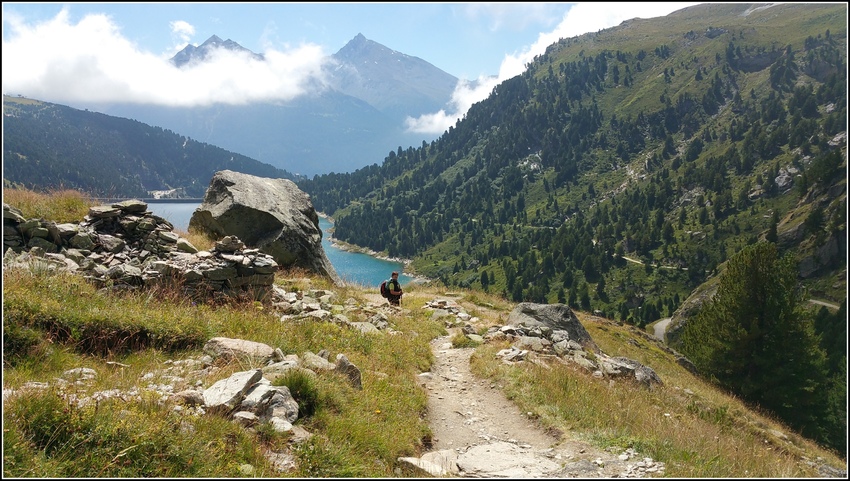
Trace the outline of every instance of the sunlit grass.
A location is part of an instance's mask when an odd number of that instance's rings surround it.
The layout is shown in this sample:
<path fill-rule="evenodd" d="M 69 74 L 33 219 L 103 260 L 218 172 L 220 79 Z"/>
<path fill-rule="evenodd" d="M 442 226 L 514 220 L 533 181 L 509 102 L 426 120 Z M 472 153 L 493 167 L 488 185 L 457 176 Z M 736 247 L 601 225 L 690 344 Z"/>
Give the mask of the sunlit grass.
<path fill-rule="evenodd" d="M 654 343 L 634 334 L 637 328 L 589 320 L 590 316 L 582 315 L 582 321 L 595 341 L 607 355 L 629 357 L 654 368 L 665 384 L 648 389 L 625 379 L 613 381 L 594 378 L 591 373 L 574 365 L 555 363 L 546 368 L 529 363 L 508 366 L 498 360 L 494 354 L 504 346 L 488 344 L 479 348 L 470 360 L 474 372 L 505 386 L 505 393 L 517 403 L 522 411 L 532 412 L 544 424 L 602 447 L 618 446 L 624 449 L 629 447 L 666 465 L 665 476 L 690 478 L 712 477 L 801 477 L 818 475 L 814 468 L 800 461 L 803 454 L 815 452 L 824 458 L 840 463 L 834 454 L 801 437 L 770 418 L 756 413 L 734 397 L 721 392 L 676 365 L 672 357 L 664 354 Z"/>
<path fill-rule="evenodd" d="M 3 202 L 19 209 L 26 219 L 42 219 L 49 220 L 59 223 L 71 223 L 80 222 L 88 213 L 90 207 L 98 205 L 97 201 L 78 191 L 65 189 L 42 193 L 36 191 L 20 188 L 3 188 Z"/>
<path fill-rule="evenodd" d="M 332 363 L 341 353 L 362 371 L 362 389 L 355 389 L 341 374 L 320 373 L 313 388 L 324 408 L 297 420 L 309 430 L 321 434 L 296 451 L 301 459 L 297 472 L 287 475 L 393 477 L 398 457 L 419 454 L 430 431 L 424 419 L 426 395 L 417 382 L 417 374 L 428 370 L 433 359 L 428 340 L 446 331 L 419 306 L 391 312 L 386 317 L 395 334 L 362 334 L 358 329 L 313 319 L 282 320 L 264 305 L 248 302 L 216 304 L 193 303 L 164 288 L 157 292 L 105 293 L 76 275 L 43 273 L 38 276 L 21 269 L 4 270 L 4 328 L 31 329 L 35 341 L 22 352 L 13 352 L 14 362 L 4 366 L 4 387 L 15 389 L 32 380 L 52 384 L 72 367 L 87 367 L 98 372 L 96 379 L 75 389 L 77 397 L 112 389 L 130 390 L 135 386 L 168 381 L 160 374 L 167 361 L 202 356 L 201 346 L 212 336 L 240 338 L 269 344 L 290 355 L 329 350 Z M 255 474 L 278 475 L 258 454 L 260 446 L 281 445 L 280 437 L 260 430 L 254 436 L 226 420 L 207 416 L 192 420 L 190 428 L 157 402 L 159 395 L 147 393 L 144 400 L 102 404 L 96 412 L 65 407 L 60 397 L 53 392 L 21 394 L 20 407 L 4 412 L 10 458 L 18 461 L 5 467 L 7 476 L 240 476 L 239 464 L 252 464 Z M 276 282 L 287 290 L 308 293 L 311 289 L 334 290 L 338 301 L 368 297 L 350 287 L 337 291 L 329 281 L 292 269 L 293 278 L 280 273 Z M 235 371 L 261 367 L 243 359 L 219 367 L 199 380 L 205 387 Z M 39 434 L 35 427 L 63 422 L 63 431 L 55 431 L 62 441 L 51 444 L 33 440 L 51 433 Z M 151 451 L 170 451 L 163 446 L 191 435 L 192 443 L 184 443 L 169 456 L 151 455 Z M 354 321 L 364 321 L 376 311 L 364 309 L 346 314 Z M 126 452 L 113 464 L 111 458 L 134 442 L 141 443 L 137 455 Z M 175 426 L 184 426 L 192 432 L 162 432 Z M 187 379 L 174 389 L 190 388 L 196 380 Z M 132 413 L 138 410 L 146 413 L 144 423 Z M 70 411 L 58 418 L 52 415 L 57 409 Z M 210 452 L 203 460 L 189 453 Z M 89 455 L 75 456 L 76 449 L 84 449 Z"/>
<path fill-rule="evenodd" d="M 115 398 L 82 406 L 67 401 L 63 395 L 53 389 L 20 394 L 4 401 L 4 476 L 25 477 L 234 477 L 240 475 L 239 466 L 244 463 L 267 469 L 269 464 L 262 456 L 259 445 L 251 442 L 251 434 L 226 419 L 213 416 L 185 417 L 152 401 L 129 402 Z"/>
<path fill-rule="evenodd" d="M 189 229 L 187 232 L 179 229 L 175 229 L 176 233 L 188 241 L 199 250 L 209 251 L 215 246 L 215 239 L 211 238 L 208 234 L 199 232 L 193 229 Z"/>

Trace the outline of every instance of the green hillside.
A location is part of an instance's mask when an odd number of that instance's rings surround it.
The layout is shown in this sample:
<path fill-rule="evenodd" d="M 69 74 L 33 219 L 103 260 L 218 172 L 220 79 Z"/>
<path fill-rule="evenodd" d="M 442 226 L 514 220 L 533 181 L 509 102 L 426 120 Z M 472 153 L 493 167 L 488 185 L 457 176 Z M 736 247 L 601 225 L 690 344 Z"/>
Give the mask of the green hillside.
<path fill-rule="evenodd" d="M 762 239 L 774 243 L 796 262 L 802 309 L 807 320 L 829 312 L 808 299 L 836 307 L 846 304 L 846 21 L 847 5 L 823 4 L 736 5 L 714 4 L 688 8 L 663 18 L 629 21 L 610 29 L 559 41 L 531 63 L 526 72 L 497 86 L 489 98 L 473 106 L 461 120 L 436 142 L 391 153 L 383 163 L 348 174 L 321 175 L 298 184 L 312 196 L 316 208 L 335 217 L 335 238 L 396 257 L 410 258 L 415 272 L 455 287 L 481 289 L 513 301 L 560 302 L 640 327 L 675 314 L 702 284 L 715 280 L 728 259 Z M 846 345 L 832 357 L 846 356 Z"/>
<path fill-rule="evenodd" d="M 698 6 L 666 18 L 627 22 L 619 27 L 559 42 L 530 66 L 527 72 L 498 86 L 491 97 L 473 107 L 462 121 L 436 142 L 389 155 L 382 164 L 347 174 L 329 174 L 298 184 L 313 196 L 317 209 L 336 216 L 335 238 L 412 260 L 418 273 L 458 286 L 481 286 L 481 274 L 487 272 L 486 288 L 516 300 L 555 300 L 562 287 L 566 294 L 606 279 L 606 287 L 620 288 L 606 296 L 622 301 L 634 290 L 631 303 L 613 302 L 597 295 L 590 306 L 610 316 L 643 323 L 671 313 L 680 300 L 711 275 L 728 256 L 767 233 L 777 213 L 780 232 L 795 225 L 785 216 L 806 214 L 814 197 L 834 184 L 843 185 L 844 161 L 834 166 L 823 156 L 845 145 L 840 135 L 846 124 L 846 32 L 842 5 L 783 5 L 741 16 L 746 5 Z M 815 233 L 823 242 L 843 232 L 843 197 L 826 194 L 822 207 L 829 225 Z M 844 299 L 844 286 L 825 281 L 816 294 L 836 302 Z M 822 278 L 841 271 L 842 259 L 829 259 L 815 275 Z M 625 257 L 672 269 L 645 268 L 623 261 Z M 661 305 L 651 315 L 633 310 L 648 303 Z M 826 163 L 831 166 L 815 180 L 811 171 Z M 614 278 L 619 271 L 629 279 Z"/>
<path fill-rule="evenodd" d="M 4 186 L 16 185 L 37 190 L 76 189 L 96 197 L 129 197 L 152 198 L 152 191 L 174 191 L 178 197 L 199 198 L 203 196 L 214 173 L 227 169 L 263 177 L 295 179 L 293 175 L 285 171 L 235 153 L 179 135 L 174 132 L 135 121 L 24 98 L 3 95 L 3 174 Z"/>

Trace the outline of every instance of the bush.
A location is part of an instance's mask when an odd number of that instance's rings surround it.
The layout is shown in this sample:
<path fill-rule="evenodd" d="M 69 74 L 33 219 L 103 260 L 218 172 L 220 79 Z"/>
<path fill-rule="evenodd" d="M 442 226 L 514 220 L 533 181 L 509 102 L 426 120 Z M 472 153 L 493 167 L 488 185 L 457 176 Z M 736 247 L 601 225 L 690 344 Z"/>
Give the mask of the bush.
<path fill-rule="evenodd" d="M 452 337 L 451 341 L 453 348 L 458 348 L 475 347 L 480 344 L 462 333 L 457 333 Z"/>

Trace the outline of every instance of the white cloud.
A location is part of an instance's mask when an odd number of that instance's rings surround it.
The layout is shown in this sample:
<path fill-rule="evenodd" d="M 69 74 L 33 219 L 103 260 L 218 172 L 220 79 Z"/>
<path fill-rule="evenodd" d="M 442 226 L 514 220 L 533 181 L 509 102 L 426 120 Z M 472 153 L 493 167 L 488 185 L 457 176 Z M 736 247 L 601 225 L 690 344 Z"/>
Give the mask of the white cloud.
<path fill-rule="evenodd" d="M 497 78 L 489 77 L 479 77 L 477 88 L 470 88 L 468 82 L 460 80 L 451 100 L 452 112 L 448 113 L 442 110 L 436 114 L 430 114 L 417 118 L 407 118 L 406 125 L 409 130 L 418 133 L 441 134 L 465 115 L 469 107 L 489 96 L 495 86 L 504 81 L 522 73 L 535 56 L 545 53 L 546 48 L 562 38 L 568 38 L 618 25 L 624 21 L 635 18 L 652 18 L 666 15 L 680 9 L 697 4 L 680 2 L 666 3 L 636 2 L 638 3 L 592 2 L 588 3 L 578 3 L 572 6 L 555 29 L 550 32 L 541 33 L 535 43 L 516 55 L 506 55 L 501 65 Z"/>
<path fill-rule="evenodd" d="M 554 12 L 563 10 L 564 4 L 542 3 L 535 2 L 515 3 L 498 2 L 492 3 L 488 2 L 464 3 L 463 10 L 464 15 L 473 21 L 481 17 L 489 19 L 489 30 L 496 32 L 503 29 L 518 30 L 523 30 L 531 24 L 537 24 L 547 26 L 552 25 Z"/>
<path fill-rule="evenodd" d="M 263 52 L 267 62 L 259 62 L 246 55 L 220 50 L 211 62 L 177 69 L 167 60 L 175 53 L 160 55 L 144 51 L 124 37 L 109 16 L 98 14 L 85 15 L 77 24 L 70 23 L 67 7 L 52 19 L 38 24 L 26 24 L 18 18 L 4 19 L 9 28 L 3 42 L 2 87 L 5 94 L 20 94 L 42 100 L 68 104 L 130 102 L 178 106 L 195 106 L 221 102 L 238 104 L 256 101 L 288 100 L 304 93 L 308 86 L 321 84 L 321 64 L 328 57 L 318 45 L 307 44 L 284 51 L 270 50 Z M 186 22 L 171 22 L 172 35 L 179 41 L 188 41 L 194 33 L 194 27 Z"/>
<path fill-rule="evenodd" d="M 171 33 L 175 44 L 169 58 L 187 46 L 195 34 L 195 28 L 187 22 L 181 20 L 170 22 Z"/>
<path fill-rule="evenodd" d="M 129 102 L 179 106 L 196 106 L 222 102 L 238 104 L 256 101 L 287 101 L 322 83 L 321 64 L 329 58 L 320 46 L 308 43 L 294 47 L 287 44 L 276 50 L 270 40 L 277 36 L 275 24 L 268 25 L 263 33 L 265 62 L 259 62 L 243 54 L 221 51 L 214 57 L 215 61 L 177 69 L 167 60 L 187 45 L 195 34 L 194 26 L 184 21 L 171 21 L 172 51 L 159 54 L 145 51 L 124 37 L 111 18 L 102 14 L 88 14 L 75 24 L 70 21 L 67 5 L 52 19 L 39 23 L 28 23 L 14 14 L 4 15 L 4 38 L 2 48 L 2 89 L 5 94 L 19 94 L 48 101 L 72 105 Z M 523 72 L 526 64 L 557 40 L 614 26 L 625 20 L 637 17 L 647 18 L 665 15 L 695 3 L 600 3 L 574 4 L 553 30 L 539 34 L 537 42 L 515 54 L 505 55 L 497 77 L 480 77 L 473 82 L 462 80 L 455 89 L 449 108 L 414 119 L 408 118 L 406 124 L 409 130 L 420 133 L 441 134 L 463 117 L 473 104 L 488 97 L 497 84 Z M 515 28 L 519 24 L 551 25 L 552 4 L 515 4 L 464 4 L 464 14 L 470 18 L 487 17 L 493 30 Z"/>
<path fill-rule="evenodd" d="M 453 108 L 451 113 L 441 110 L 436 113 L 423 115 L 417 118 L 407 117 L 405 124 L 406 129 L 412 132 L 428 134 L 441 134 L 456 123 L 458 119 L 462 118 L 473 104 L 488 97 L 494 87 L 500 83 L 499 77 L 491 76 L 487 77 L 481 76 L 474 82 L 461 79 L 455 89 L 450 104 Z"/>

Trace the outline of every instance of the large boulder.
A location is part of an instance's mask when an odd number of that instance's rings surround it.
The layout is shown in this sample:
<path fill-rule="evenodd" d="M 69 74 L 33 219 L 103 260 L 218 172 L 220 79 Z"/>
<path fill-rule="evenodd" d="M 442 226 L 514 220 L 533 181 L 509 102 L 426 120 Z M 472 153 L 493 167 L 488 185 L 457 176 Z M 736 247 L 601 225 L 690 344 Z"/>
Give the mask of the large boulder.
<path fill-rule="evenodd" d="M 336 284 L 342 283 L 327 257 L 321 244 L 322 232 L 319 226 L 318 216 L 307 193 L 301 191 L 291 180 L 266 178 L 226 170 L 215 173 L 205 194 L 203 202 L 195 211 L 190 219 L 189 228 L 217 237 L 236 236 L 247 245 L 273 257 L 280 267 L 300 267 L 330 278 Z"/>
<path fill-rule="evenodd" d="M 569 306 L 562 304 L 541 304 L 524 302 L 517 305 L 509 315 L 507 321 L 511 326 L 519 326 L 559 332 L 569 340 L 574 341 L 580 345 L 583 349 L 598 352 L 599 350 L 589 333 L 585 329 Z"/>

